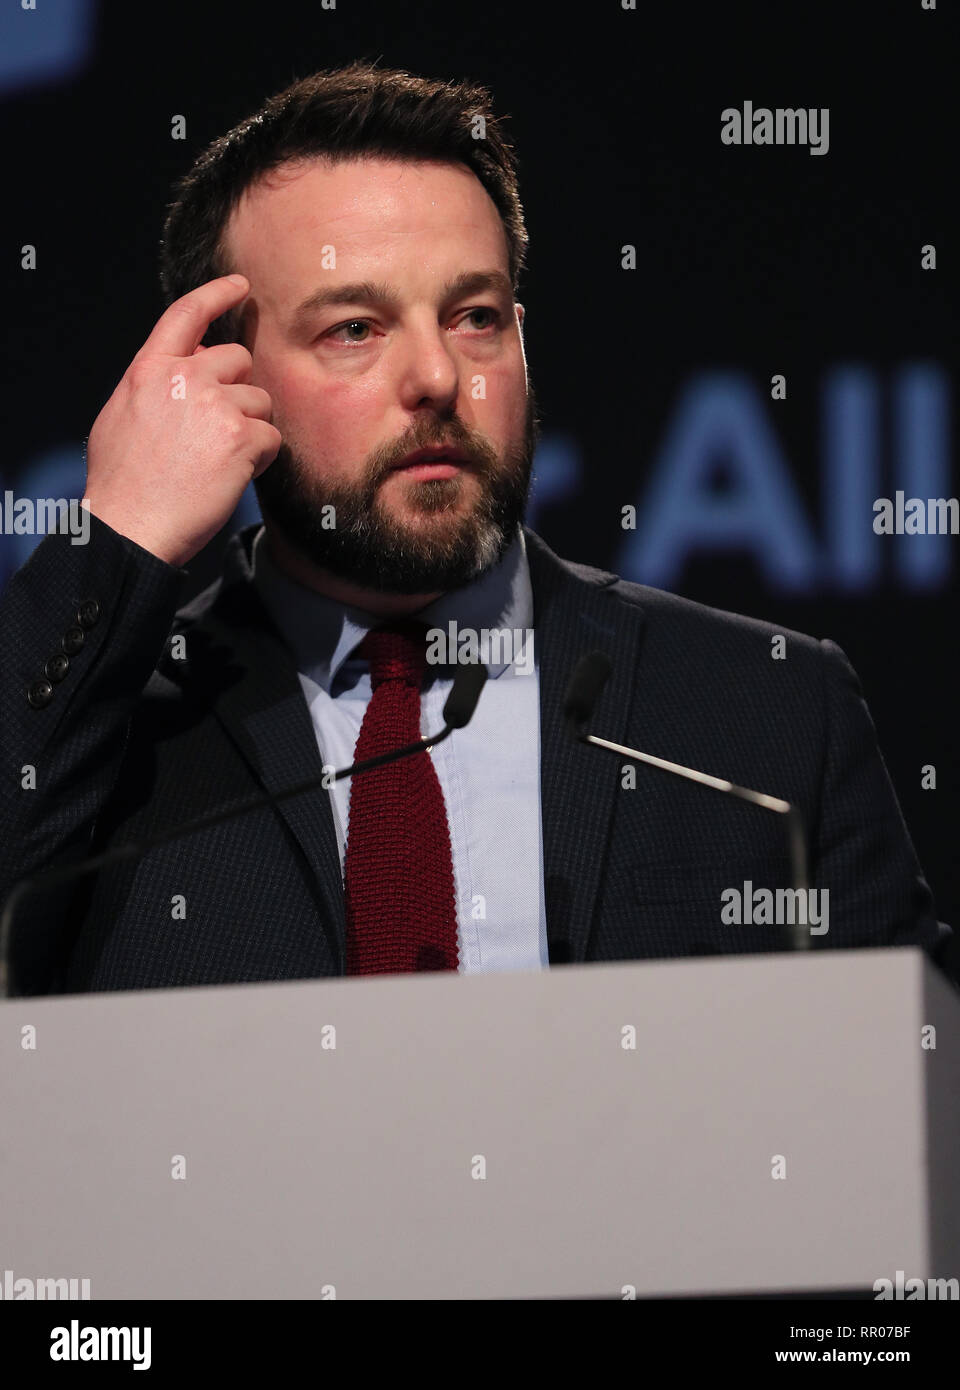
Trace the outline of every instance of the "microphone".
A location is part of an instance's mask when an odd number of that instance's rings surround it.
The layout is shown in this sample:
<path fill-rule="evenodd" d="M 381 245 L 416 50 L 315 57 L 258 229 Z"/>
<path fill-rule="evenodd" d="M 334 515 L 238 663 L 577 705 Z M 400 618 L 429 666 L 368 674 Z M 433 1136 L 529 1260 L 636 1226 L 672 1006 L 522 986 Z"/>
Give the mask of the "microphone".
<path fill-rule="evenodd" d="M 272 805 L 321 787 L 329 790 L 329 783 L 359 774 L 423 751 L 427 752 L 457 729 L 465 727 L 473 716 L 488 673 L 485 664 L 458 663 L 452 686 L 443 708 L 444 727 L 437 733 L 405 746 L 356 763 L 335 772 L 327 767 L 320 777 L 314 777 L 275 793 L 261 793 L 228 810 L 184 822 L 170 830 L 144 840 L 126 843 L 72 864 L 45 870 L 15 883 L 7 897 L 0 919 L 0 993 L 8 998 L 7 977 L 8 951 L 15 912 L 25 897 L 37 888 L 57 886 L 113 864 L 139 858 L 152 849 L 203 829 L 209 828 L 253 810 Z"/>
<path fill-rule="evenodd" d="M 729 781 L 598 737 L 583 730 L 612 671 L 612 664 L 604 652 L 594 651 L 580 660 L 567 687 L 563 708 L 573 736 L 581 742 L 607 749 L 627 758 L 653 766 L 784 816 L 788 837 L 794 891 L 808 892 L 807 847 L 802 817 L 799 809 L 786 800 L 737 785 Z M 808 933 L 801 930 L 804 923 L 789 923 L 788 950 L 808 950 L 812 944 Z"/>

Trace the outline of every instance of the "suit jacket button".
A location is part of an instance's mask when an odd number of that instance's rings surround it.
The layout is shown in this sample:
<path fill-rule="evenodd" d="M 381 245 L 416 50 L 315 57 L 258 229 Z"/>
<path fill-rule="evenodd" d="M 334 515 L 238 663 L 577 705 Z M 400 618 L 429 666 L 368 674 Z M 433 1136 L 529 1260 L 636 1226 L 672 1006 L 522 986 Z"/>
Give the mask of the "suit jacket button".
<path fill-rule="evenodd" d="M 49 680 L 42 679 L 33 683 L 28 690 L 28 699 L 33 708 L 41 708 L 50 703 L 54 693 L 53 687 Z"/>
<path fill-rule="evenodd" d="M 52 682 L 58 682 L 64 679 L 69 669 L 70 663 L 69 658 L 65 655 L 57 653 L 46 661 L 44 668 L 45 676 Z"/>
<path fill-rule="evenodd" d="M 80 603 L 77 612 L 77 619 L 82 628 L 89 629 L 95 626 L 100 616 L 100 607 L 96 599 L 88 599 Z"/>
<path fill-rule="evenodd" d="M 81 627 L 75 626 L 71 626 L 66 632 L 61 640 L 61 646 L 63 651 L 69 656 L 75 655 L 81 648 L 85 640 L 85 632 Z"/>

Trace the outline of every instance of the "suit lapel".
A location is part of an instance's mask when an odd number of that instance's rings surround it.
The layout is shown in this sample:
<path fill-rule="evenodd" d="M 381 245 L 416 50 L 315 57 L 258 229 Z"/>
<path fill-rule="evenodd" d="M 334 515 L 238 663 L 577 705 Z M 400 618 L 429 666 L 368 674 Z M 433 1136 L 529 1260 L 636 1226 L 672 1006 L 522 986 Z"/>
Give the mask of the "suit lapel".
<path fill-rule="evenodd" d="M 550 965 L 585 961 L 620 779 L 620 762 L 613 756 L 573 740 L 563 715 L 563 700 L 570 677 L 581 656 L 598 648 L 610 657 L 614 671 L 597 705 L 596 729 L 614 742 L 626 739 L 644 620 L 642 610 L 621 601 L 611 590 L 617 576 L 566 564 L 531 530 L 524 528 L 534 604 L 535 643 L 539 669 L 541 744 L 540 776 L 545 900 Z M 250 544 L 259 527 L 256 523 L 231 538 L 224 560 L 223 580 L 211 603 L 208 590 L 183 611 L 189 625 L 187 643 L 191 670 L 203 686 L 216 692 L 213 711 L 264 790 L 274 794 L 323 772 L 315 733 L 293 660 L 260 601 L 251 579 Z M 338 973 L 344 973 L 346 928 L 341 869 L 329 793 L 321 788 L 275 806 L 311 870 L 331 954 Z M 176 661 L 165 666 L 173 676 Z"/>
<path fill-rule="evenodd" d="M 596 709 L 596 731 L 614 742 L 625 742 L 644 622 L 642 609 L 624 603 L 610 590 L 618 577 L 596 570 L 581 570 L 559 559 L 534 533 L 525 528 L 534 602 L 535 645 L 539 658 L 541 730 L 541 802 L 545 901 L 550 965 L 585 961 L 620 780 L 620 761 L 610 753 L 577 742 L 571 735 L 562 711 L 567 684 L 580 658 L 595 649 L 607 653 L 614 669 Z"/>
<path fill-rule="evenodd" d="M 224 560 L 223 582 L 212 603 L 206 606 L 204 594 L 183 612 L 187 618 L 196 607 L 201 615 L 188 631 L 187 650 L 193 675 L 203 663 L 202 686 L 216 691 L 213 711 L 264 790 L 274 794 L 321 774 L 323 768 L 313 724 L 291 654 L 274 627 L 253 586 L 249 547 L 260 525 L 253 524 L 231 538 Z M 319 788 L 275 805 L 310 868 L 331 955 L 338 973 L 344 973 L 346 926 L 341 867 L 329 791 Z"/>

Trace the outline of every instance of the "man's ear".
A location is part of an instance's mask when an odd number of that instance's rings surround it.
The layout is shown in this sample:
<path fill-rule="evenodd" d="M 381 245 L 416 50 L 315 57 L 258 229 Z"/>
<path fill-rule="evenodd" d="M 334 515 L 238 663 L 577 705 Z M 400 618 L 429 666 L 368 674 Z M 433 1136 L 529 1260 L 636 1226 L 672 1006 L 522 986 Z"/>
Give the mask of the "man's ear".
<path fill-rule="evenodd" d="M 525 310 L 524 306 L 518 303 L 515 307 L 519 324 L 522 329 L 525 314 Z"/>

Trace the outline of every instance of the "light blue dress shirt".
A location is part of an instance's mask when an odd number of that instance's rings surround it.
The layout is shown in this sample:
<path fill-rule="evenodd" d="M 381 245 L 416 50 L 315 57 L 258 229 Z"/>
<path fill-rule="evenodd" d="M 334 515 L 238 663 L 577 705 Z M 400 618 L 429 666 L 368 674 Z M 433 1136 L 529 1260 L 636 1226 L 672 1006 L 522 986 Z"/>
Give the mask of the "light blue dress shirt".
<path fill-rule="evenodd" d="M 449 822 L 458 913 L 460 974 L 547 968 L 548 962 L 543 885 L 540 789 L 539 672 L 534 648 L 492 650 L 487 679 L 471 722 L 434 747 L 431 754 L 444 798 Z M 271 560 L 260 528 L 253 545 L 254 581 L 263 603 L 293 654 L 323 763 L 338 768 L 350 766 L 371 692 L 368 662 L 352 653 L 369 630 L 383 621 L 364 611 L 339 604 L 292 581 Z M 471 584 L 443 595 L 415 616 L 432 629 L 441 629 L 462 642 L 464 630 L 527 633 L 533 630 L 533 600 L 523 532 L 520 528 L 500 563 Z M 421 737 L 443 728 L 442 709 L 452 685 L 453 666 L 428 664 L 421 702 Z M 350 778 L 335 782 L 330 792 L 342 873 L 349 818 Z"/>

